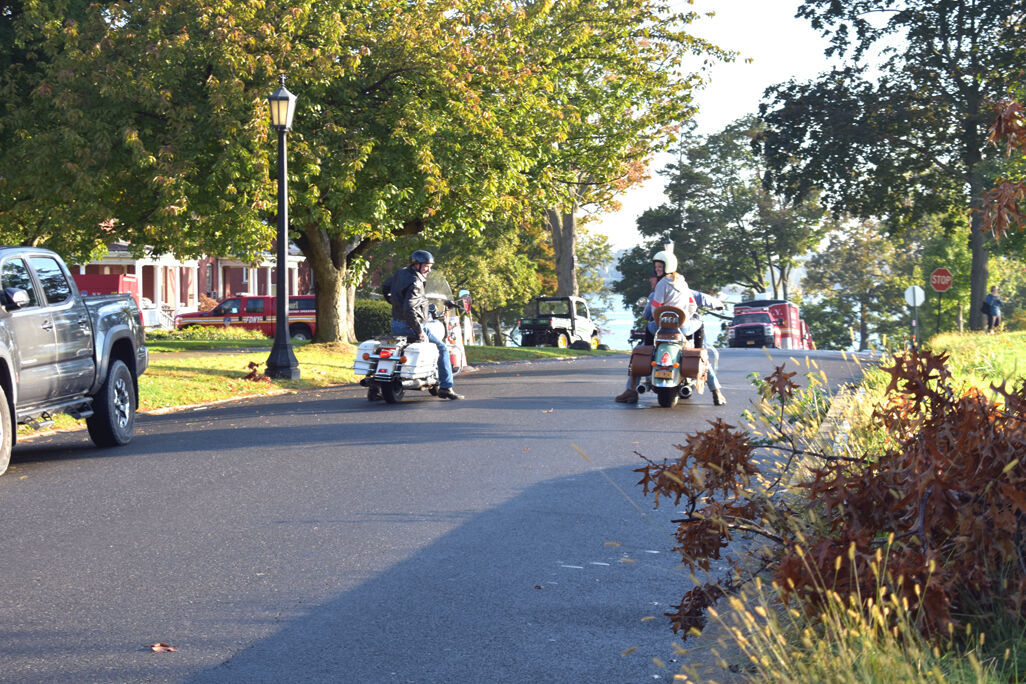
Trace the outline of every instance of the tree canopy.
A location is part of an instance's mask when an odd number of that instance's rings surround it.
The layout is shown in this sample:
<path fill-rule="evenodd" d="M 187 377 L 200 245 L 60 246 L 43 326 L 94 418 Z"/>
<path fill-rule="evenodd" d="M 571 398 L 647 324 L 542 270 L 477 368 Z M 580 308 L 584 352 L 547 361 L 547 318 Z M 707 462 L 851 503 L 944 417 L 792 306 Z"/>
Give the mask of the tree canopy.
<path fill-rule="evenodd" d="M 668 178 L 665 190 L 668 202 L 644 212 L 637 221 L 638 232 L 649 241 L 625 253 L 618 264 L 623 278 L 615 287 L 628 305 L 647 293 L 651 256 L 667 238 L 673 242 L 680 270 L 692 288 L 714 292 L 731 285 L 757 292 L 771 291 L 775 296 L 788 297 L 787 285 L 791 271 L 802 256 L 817 243 L 824 231 L 823 212 L 812 197 L 789 201 L 764 189 L 760 182 L 761 164 L 750 143 L 760 126 L 750 115 L 709 136 L 684 135 L 677 148 L 678 159 L 661 171 Z"/>
<path fill-rule="evenodd" d="M 865 218 L 881 217 L 897 231 L 930 217 L 939 217 L 945 231 L 967 224 L 971 254 L 972 320 L 977 328 L 982 320 L 978 310 L 987 282 L 987 258 L 979 213 L 970 210 L 984 187 L 985 132 L 996 102 L 1022 75 L 1021 46 L 1026 2 L 989 0 L 860 0 L 842 3 L 831 0 L 804 0 L 797 12 L 832 41 L 827 53 L 844 59 L 844 64 L 810 83 L 784 83 L 769 90 L 761 112 L 767 128 L 759 139 L 769 167 L 766 182 L 787 197 L 800 197 L 819 190 L 828 207 Z M 971 219 L 960 225 L 959 216 Z"/>
<path fill-rule="evenodd" d="M 57 1 L 26 4 L 0 24 L 16 37 L 5 57 L 22 65 L 0 75 L 0 85 L 22 95 L 0 114 L 0 231 L 12 241 L 46 244 L 72 256 L 88 255 L 114 239 L 181 255 L 230 254 L 248 258 L 269 247 L 274 233 L 274 145 L 267 119 L 266 97 L 283 72 L 299 102 L 289 143 L 291 235 L 310 261 L 318 286 L 318 339 L 336 339 L 351 334 L 348 301 L 363 270 L 362 256 L 373 244 L 429 229 L 437 240 L 458 231 L 472 234 L 534 220 L 569 194 L 567 182 L 581 175 L 606 184 L 588 197 L 605 202 L 610 188 L 667 139 L 669 123 L 687 116 L 701 56 L 714 50 L 684 31 L 695 15 L 676 13 L 657 0 L 536 2 L 509 0 L 404 1 L 299 0 L 285 5 L 265 1 L 141 0 L 82 5 Z"/>

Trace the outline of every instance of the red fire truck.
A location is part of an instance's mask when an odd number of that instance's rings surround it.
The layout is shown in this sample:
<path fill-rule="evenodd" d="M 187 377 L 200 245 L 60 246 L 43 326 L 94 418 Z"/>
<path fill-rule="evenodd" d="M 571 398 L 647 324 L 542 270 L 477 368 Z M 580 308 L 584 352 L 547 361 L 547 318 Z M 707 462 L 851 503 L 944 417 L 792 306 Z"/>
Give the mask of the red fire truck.
<path fill-rule="evenodd" d="M 276 298 L 269 296 L 239 296 L 224 299 L 211 311 L 180 314 L 175 317 L 175 328 L 180 329 L 192 326 L 238 327 L 249 330 L 258 330 L 270 337 L 275 336 Z M 296 295 L 289 297 L 289 329 L 291 337 L 303 340 L 311 340 L 316 330 L 316 295 Z"/>
<path fill-rule="evenodd" d="M 782 300 L 753 300 L 735 304 L 733 318 L 728 329 L 728 347 L 772 347 L 784 349 L 815 349 L 805 321 L 800 318 L 798 305 Z"/>

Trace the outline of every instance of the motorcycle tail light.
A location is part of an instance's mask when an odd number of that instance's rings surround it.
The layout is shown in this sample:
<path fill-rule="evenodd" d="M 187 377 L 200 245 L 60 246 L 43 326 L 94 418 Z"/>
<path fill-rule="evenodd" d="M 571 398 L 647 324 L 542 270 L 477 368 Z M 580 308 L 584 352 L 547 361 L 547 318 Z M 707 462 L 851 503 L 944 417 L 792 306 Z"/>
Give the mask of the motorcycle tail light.
<path fill-rule="evenodd" d="M 381 349 L 379 352 L 379 357 L 382 359 L 386 359 L 391 358 L 392 354 L 394 350 L 392 349 Z"/>
<path fill-rule="evenodd" d="M 671 364 L 671 360 L 670 356 L 668 352 L 664 352 L 662 356 L 660 361 L 660 365 L 667 366 Z"/>

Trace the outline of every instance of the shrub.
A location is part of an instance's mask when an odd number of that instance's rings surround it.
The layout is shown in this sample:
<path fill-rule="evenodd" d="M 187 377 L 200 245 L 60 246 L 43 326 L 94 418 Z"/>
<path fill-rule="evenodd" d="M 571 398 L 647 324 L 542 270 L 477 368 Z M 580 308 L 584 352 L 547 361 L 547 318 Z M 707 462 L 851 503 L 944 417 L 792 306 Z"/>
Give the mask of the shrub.
<path fill-rule="evenodd" d="M 365 299 L 356 299 L 354 307 L 354 330 L 357 340 L 365 340 L 390 333 L 392 316 L 391 304 L 383 300 Z"/>
<path fill-rule="evenodd" d="M 261 331 L 249 330 L 239 327 L 228 327 L 206 325 L 202 326 L 197 325 L 178 330 L 150 329 L 146 331 L 147 340 L 244 340 L 257 339 L 264 340 L 269 339 Z"/>
<path fill-rule="evenodd" d="M 894 358 L 893 365 L 882 369 L 888 377 L 887 396 L 872 415 L 877 425 L 889 435 L 889 447 L 850 455 L 815 443 L 801 417 L 819 404 L 809 390 L 801 390 L 781 367 L 758 384 L 763 397 L 764 430 L 747 432 L 717 420 L 711 429 L 688 436 L 678 459 L 639 467 L 645 492 L 670 499 L 685 511 L 676 531 L 679 551 L 686 567 L 708 571 L 733 539 L 742 533 L 755 534 L 770 542 L 735 561 L 726 575 L 690 590 L 670 616 L 675 631 L 702 631 L 707 608 L 737 591 L 759 573 L 768 571 L 786 598 L 815 613 L 828 609 L 831 601 L 854 602 L 869 612 L 876 596 L 892 596 L 907 608 L 917 630 L 928 639 L 948 639 L 967 623 L 988 612 L 1010 616 L 1021 625 L 1026 611 L 1026 458 L 1026 380 L 1011 389 L 1004 383 L 990 386 L 1002 403 L 993 402 L 975 389 L 955 391 L 944 354 L 912 351 Z M 766 474 L 759 465 L 768 461 L 778 463 L 776 472 Z"/>

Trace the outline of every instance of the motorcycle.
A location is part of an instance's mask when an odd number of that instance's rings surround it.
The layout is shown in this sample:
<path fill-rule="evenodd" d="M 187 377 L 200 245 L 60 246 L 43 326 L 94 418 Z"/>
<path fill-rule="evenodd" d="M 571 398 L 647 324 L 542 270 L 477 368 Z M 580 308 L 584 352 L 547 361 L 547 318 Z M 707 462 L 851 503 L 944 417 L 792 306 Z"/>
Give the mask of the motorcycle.
<path fill-rule="evenodd" d="M 633 349 L 630 364 L 632 375 L 644 378 L 636 388 L 639 393 L 654 391 L 661 407 L 674 407 L 680 398 L 687 399 L 696 393 L 704 393 L 709 365 L 708 353 L 704 347 L 695 348 L 691 338 L 680 330 L 685 317 L 684 311 L 674 306 L 664 306 L 656 309 L 654 317 L 658 325 L 653 345 L 636 344 Z M 645 340 L 645 331 L 631 330 L 630 341 L 639 343 Z"/>
<path fill-rule="evenodd" d="M 404 336 L 388 335 L 368 340 L 359 344 L 354 361 L 354 371 L 364 376 L 359 383 L 368 389 L 367 398 L 372 401 L 380 397 L 387 403 L 394 404 L 402 400 L 407 390 L 426 390 L 432 395 L 437 395 L 439 387 L 438 367 L 438 349 L 433 342 L 411 341 Z M 422 326 L 437 338 L 445 342 L 455 376 L 467 365 L 458 305 L 453 299 L 451 289 L 445 279 L 436 271 L 431 272 L 424 287 L 429 304 L 430 319 Z"/>

